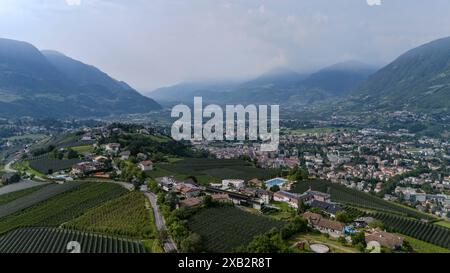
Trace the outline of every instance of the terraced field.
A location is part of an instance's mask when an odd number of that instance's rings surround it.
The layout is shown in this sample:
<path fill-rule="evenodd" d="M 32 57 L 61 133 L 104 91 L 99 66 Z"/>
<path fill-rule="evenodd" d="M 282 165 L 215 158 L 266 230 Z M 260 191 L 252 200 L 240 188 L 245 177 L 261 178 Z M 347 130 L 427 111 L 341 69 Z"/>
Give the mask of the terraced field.
<path fill-rule="evenodd" d="M 37 226 L 58 226 L 80 216 L 89 210 L 112 199 L 119 197 L 128 192 L 119 185 L 108 183 L 75 183 L 76 186 L 70 190 L 55 196 L 45 201 L 38 203 L 34 199 L 29 199 L 30 196 L 41 191 L 36 192 L 24 197 L 35 205 L 27 209 L 16 212 L 0 219 L 0 234 L 22 227 Z M 12 203 L 7 203 L 6 206 Z"/>
<path fill-rule="evenodd" d="M 67 246 L 69 242 L 75 241 L 80 243 L 80 253 L 145 253 L 146 251 L 143 245 L 136 241 L 81 232 L 76 231 L 72 231 L 56 228 L 44 228 L 39 227 L 35 228 L 25 228 L 17 229 L 5 235 L 0 237 L 0 253 L 67 253 L 71 252 Z"/>
<path fill-rule="evenodd" d="M 279 221 L 249 213 L 233 207 L 224 207 L 222 208 L 212 208 L 203 210 L 189 219 L 189 229 L 202 237 L 202 243 L 208 252 L 219 253 L 224 253 L 231 252 L 238 247 L 249 244 L 256 235 L 265 233 L 276 227 L 284 226 L 285 222 Z"/>

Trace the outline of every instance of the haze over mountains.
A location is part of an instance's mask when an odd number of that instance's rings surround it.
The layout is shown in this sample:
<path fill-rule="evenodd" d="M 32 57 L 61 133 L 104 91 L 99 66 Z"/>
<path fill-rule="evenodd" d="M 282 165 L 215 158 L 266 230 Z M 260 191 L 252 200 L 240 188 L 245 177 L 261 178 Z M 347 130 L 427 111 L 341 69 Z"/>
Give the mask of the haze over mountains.
<path fill-rule="evenodd" d="M 231 86 L 224 92 L 212 85 L 201 86 L 201 84 L 186 86 L 182 84 L 157 90 L 147 95 L 161 102 L 178 102 L 191 103 L 194 95 L 202 95 L 206 101 L 213 103 L 256 104 L 267 104 L 274 103 L 299 106 L 326 101 L 330 99 L 338 100 L 340 108 L 354 112 L 372 110 L 406 110 L 424 112 L 448 112 L 450 107 L 450 38 L 443 38 L 418 47 L 407 52 L 391 63 L 379 70 L 369 65 L 353 61 L 336 64 L 309 75 L 304 75 L 285 69 L 278 69 L 267 73 L 253 80 Z"/>
<path fill-rule="evenodd" d="M 368 76 L 376 71 L 374 67 L 355 61 L 349 61 L 331 66 L 311 74 L 300 74 L 286 68 L 280 68 L 274 69 L 254 79 L 244 82 L 239 83 L 189 84 L 182 84 L 171 87 L 162 88 L 148 94 L 149 97 L 161 102 L 192 102 L 194 95 L 202 95 L 206 101 L 222 104 L 225 103 L 285 103 L 288 101 L 294 101 L 299 104 L 307 104 L 338 96 L 354 88 L 369 77 Z"/>
<path fill-rule="evenodd" d="M 152 99 L 168 104 L 181 103 L 192 104 L 194 96 L 203 96 L 205 103 L 230 104 L 277 104 L 297 107 L 331 101 L 342 109 L 354 112 L 378 110 L 409 110 L 421 112 L 448 112 L 450 107 L 450 38 L 443 38 L 418 47 L 407 52 L 380 70 L 368 65 L 354 61 L 339 63 L 310 74 L 301 74 L 285 68 L 274 69 L 252 80 L 188 83 L 162 88 L 148 94 L 151 99 L 140 94 L 125 82 L 117 81 L 95 67 L 80 62 L 55 51 L 40 51 L 28 43 L 5 39 L 0 39 L 0 117 L 18 117 L 22 116 L 63 118 L 70 117 L 99 117 L 118 114 L 143 113 L 161 109 L 160 105 Z"/>
<path fill-rule="evenodd" d="M 55 51 L 45 51 L 41 52 L 31 44 L 7 39 L 0 39 L 0 116 L 5 117 L 30 116 L 37 117 L 88 117 L 105 116 L 113 114 L 140 113 L 161 109 L 160 105 L 151 99 L 143 96 L 124 82 L 117 81 L 93 66 L 87 65 Z"/>

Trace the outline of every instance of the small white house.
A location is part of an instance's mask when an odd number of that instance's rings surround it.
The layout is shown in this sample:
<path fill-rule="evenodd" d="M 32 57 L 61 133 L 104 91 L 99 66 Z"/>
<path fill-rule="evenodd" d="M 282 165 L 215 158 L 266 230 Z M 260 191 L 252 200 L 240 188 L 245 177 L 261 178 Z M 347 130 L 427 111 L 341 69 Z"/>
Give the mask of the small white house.
<path fill-rule="evenodd" d="M 240 189 L 245 187 L 245 181 L 241 179 L 225 179 L 227 180 L 222 180 L 222 186 L 225 188 L 231 188 Z"/>

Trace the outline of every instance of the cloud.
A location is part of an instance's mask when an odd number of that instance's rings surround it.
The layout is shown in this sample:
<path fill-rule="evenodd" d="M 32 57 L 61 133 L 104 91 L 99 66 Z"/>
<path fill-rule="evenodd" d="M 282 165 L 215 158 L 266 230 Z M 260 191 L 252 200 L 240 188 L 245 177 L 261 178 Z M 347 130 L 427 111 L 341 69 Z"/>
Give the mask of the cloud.
<path fill-rule="evenodd" d="M 380 6 L 382 4 L 382 0 L 367 0 L 367 4 L 370 6 Z"/>
<path fill-rule="evenodd" d="M 82 2 L 82 0 L 65 0 L 66 4 L 70 6 L 80 6 Z"/>

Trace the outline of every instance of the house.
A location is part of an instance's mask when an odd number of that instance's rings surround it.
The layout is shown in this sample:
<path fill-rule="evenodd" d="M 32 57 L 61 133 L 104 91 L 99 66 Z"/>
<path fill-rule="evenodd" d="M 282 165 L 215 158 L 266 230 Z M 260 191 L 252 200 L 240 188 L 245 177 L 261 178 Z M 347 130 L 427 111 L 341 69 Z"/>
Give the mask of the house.
<path fill-rule="evenodd" d="M 124 151 L 120 153 L 120 159 L 123 160 L 128 160 L 131 154 L 131 152 L 129 151 Z"/>
<path fill-rule="evenodd" d="M 147 161 L 143 161 L 138 164 L 138 167 L 143 171 L 152 171 L 153 169 L 153 162 L 149 160 Z"/>
<path fill-rule="evenodd" d="M 118 143 L 110 143 L 105 145 L 105 151 L 110 154 L 117 154 L 119 152 L 121 145 Z"/>
<path fill-rule="evenodd" d="M 274 194 L 272 192 L 260 189 L 258 189 L 256 193 L 256 197 L 260 198 L 263 203 L 268 204 L 273 200 L 273 198 Z"/>
<path fill-rule="evenodd" d="M 83 162 L 73 165 L 70 174 L 73 176 L 80 177 L 100 170 L 103 166 L 102 164 L 96 161 L 92 161 L 94 162 Z"/>
<path fill-rule="evenodd" d="M 316 208 L 321 210 L 331 217 L 335 219 L 338 212 L 342 212 L 343 210 L 339 205 L 331 203 L 319 201 L 317 200 L 313 200 L 310 204 L 310 205 L 312 208 Z"/>
<path fill-rule="evenodd" d="M 159 187 L 163 189 L 164 191 L 168 192 L 172 190 L 177 183 L 177 180 L 173 177 L 160 177 L 155 179 Z"/>
<path fill-rule="evenodd" d="M 175 187 L 177 192 L 178 192 L 183 196 L 187 198 L 191 198 L 199 196 L 201 192 L 199 188 L 194 185 L 181 182 L 183 183 L 178 183 Z"/>
<path fill-rule="evenodd" d="M 211 197 L 213 201 L 223 203 L 232 203 L 232 201 L 229 196 L 228 194 L 224 193 L 214 193 L 216 194 L 212 194 Z"/>
<path fill-rule="evenodd" d="M 312 191 L 311 189 L 307 191 L 300 196 L 300 200 L 301 200 L 305 203 L 309 204 L 313 201 L 316 200 L 322 202 L 331 203 L 331 196 L 330 194 L 316 191 Z"/>
<path fill-rule="evenodd" d="M 226 180 L 222 180 L 222 186 L 225 188 L 231 188 L 240 189 L 245 187 L 245 181 L 240 179 L 228 179 Z"/>
<path fill-rule="evenodd" d="M 280 191 L 275 193 L 274 192 L 273 199 L 274 201 L 287 203 L 292 207 L 298 209 L 299 203 L 299 195 L 292 193 L 284 191 Z"/>
<path fill-rule="evenodd" d="M 333 237 L 339 237 L 343 235 L 344 234 L 344 230 L 345 224 L 340 222 L 324 218 L 322 215 L 310 212 L 303 213 L 303 217 L 308 221 L 309 225 L 323 233 L 326 233 Z"/>
<path fill-rule="evenodd" d="M 248 181 L 248 186 L 252 187 L 261 188 L 264 186 L 263 181 L 260 180 L 256 178 L 253 179 Z"/>
<path fill-rule="evenodd" d="M 374 241 L 377 242 L 383 247 L 391 249 L 398 249 L 402 247 L 404 239 L 401 236 L 383 231 L 379 229 L 374 229 L 376 230 L 367 231 L 365 235 L 365 239 L 367 243 Z"/>
<path fill-rule="evenodd" d="M 2 175 L 1 182 L 5 185 L 11 184 L 19 182 L 21 178 L 18 174 L 14 173 L 6 173 Z"/>
<path fill-rule="evenodd" d="M 180 208 L 183 207 L 191 207 L 196 206 L 202 204 L 203 201 L 202 198 L 195 197 L 193 198 L 189 198 L 182 200 L 179 201 L 178 205 Z"/>
<path fill-rule="evenodd" d="M 356 219 L 355 218 L 354 223 L 355 227 L 359 228 L 363 228 L 366 227 L 376 220 L 372 217 L 361 217 Z"/>

